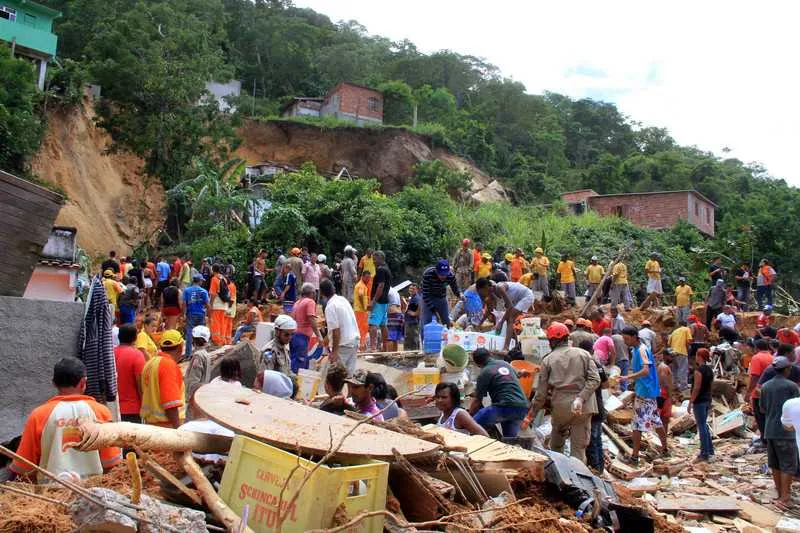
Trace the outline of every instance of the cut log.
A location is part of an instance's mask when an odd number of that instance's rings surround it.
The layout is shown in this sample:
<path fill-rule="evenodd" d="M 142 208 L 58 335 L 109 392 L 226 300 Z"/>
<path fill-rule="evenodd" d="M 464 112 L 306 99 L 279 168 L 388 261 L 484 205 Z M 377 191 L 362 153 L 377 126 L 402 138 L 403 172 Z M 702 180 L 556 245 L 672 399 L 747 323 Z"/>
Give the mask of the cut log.
<path fill-rule="evenodd" d="M 74 447 L 81 451 L 97 450 L 110 447 L 124 447 L 131 448 L 135 446 L 145 450 L 157 450 L 169 452 L 181 452 L 189 450 L 199 452 L 226 454 L 230 449 L 233 438 L 219 435 L 212 435 L 143 424 L 138 424 L 125 422 L 109 423 L 97 423 L 89 421 L 82 421 L 79 426 L 81 434 L 81 440 L 74 444 L 68 443 L 67 446 Z"/>
<path fill-rule="evenodd" d="M 181 462 L 186 472 L 191 478 L 196 488 L 206 505 L 217 520 L 221 522 L 229 532 L 235 532 L 254 533 L 252 529 L 242 522 L 240 517 L 234 513 L 222 499 L 218 495 L 216 491 L 199 466 L 194 460 L 190 451 L 185 451 L 181 458 Z"/>

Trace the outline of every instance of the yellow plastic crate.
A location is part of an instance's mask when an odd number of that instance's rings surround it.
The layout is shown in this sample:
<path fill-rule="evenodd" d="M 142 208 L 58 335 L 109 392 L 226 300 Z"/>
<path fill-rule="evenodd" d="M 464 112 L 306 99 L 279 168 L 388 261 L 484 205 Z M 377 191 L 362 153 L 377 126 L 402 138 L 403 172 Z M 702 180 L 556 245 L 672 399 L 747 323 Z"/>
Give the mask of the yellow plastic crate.
<path fill-rule="evenodd" d="M 288 475 L 299 464 L 300 468 L 295 471 L 284 493 L 283 510 L 307 472 L 314 466 L 313 462 L 298 457 L 283 450 L 238 434 L 234 439 L 227 464 L 222 477 L 219 494 L 232 510 L 241 516 L 244 506 L 249 505 L 248 525 L 257 533 L 273 532 L 277 525 L 277 509 L 280 493 Z M 319 468 L 305 486 L 286 519 L 282 531 L 289 533 L 302 532 L 310 529 L 331 527 L 336 508 L 344 502 L 348 517 L 353 518 L 360 512 L 385 509 L 388 480 L 389 464 L 381 461 L 365 460 L 357 464 L 332 467 L 324 465 Z M 377 516 L 363 521 L 349 531 L 367 533 L 379 533 L 383 532 L 384 516 Z"/>

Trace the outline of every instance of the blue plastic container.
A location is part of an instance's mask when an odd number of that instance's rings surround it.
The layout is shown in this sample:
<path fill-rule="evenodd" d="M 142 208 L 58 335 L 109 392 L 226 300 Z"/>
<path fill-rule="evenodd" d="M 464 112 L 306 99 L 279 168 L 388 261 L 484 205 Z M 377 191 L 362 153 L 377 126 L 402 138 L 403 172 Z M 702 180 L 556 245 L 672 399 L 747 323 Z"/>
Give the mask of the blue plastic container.
<path fill-rule="evenodd" d="M 438 323 L 437 319 L 434 315 L 431 322 L 427 324 L 423 327 L 423 352 L 426 354 L 437 354 L 441 352 L 442 346 L 442 338 L 445 328 L 442 324 Z"/>

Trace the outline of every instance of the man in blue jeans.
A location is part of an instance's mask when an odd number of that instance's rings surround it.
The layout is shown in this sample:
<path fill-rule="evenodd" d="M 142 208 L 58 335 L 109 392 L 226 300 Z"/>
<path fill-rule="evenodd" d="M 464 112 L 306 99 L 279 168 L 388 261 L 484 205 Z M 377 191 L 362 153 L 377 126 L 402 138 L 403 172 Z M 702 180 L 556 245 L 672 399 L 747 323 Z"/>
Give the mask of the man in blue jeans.
<path fill-rule="evenodd" d="M 477 423 L 488 430 L 500 423 L 504 437 L 517 437 L 521 424 L 528 411 L 528 401 L 522 389 L 515 370 L 506 361 L 492 359 L 487 349 L 479 348 L 473 352 L 472 358 L 474 362 L 481 370 L 478 376 L 476 385 L 469 411 Z M 489 407 L 482 407 L 482 400 L 488 393 L 492 403 Z"/>
<path fill-rule="evenodd" d="M 435 266 L 428 267 L 422 274 L 422 298 L 423 302 L 420 325 L 424 342 L 424 326 L 431 322 L 435 315 L 439 323 L 449 329 L 450 325 L 449 307 L 446 297 L 447 286 L 449 285 L 457 299 L 462 297 L 455 276 L 451 270 L 449 261 L 441 258 Z"/>
<path fill-rule="evenodd" d="M 184 306 L 186 317 L 186 333 L 185 338 L 190 339 L 194 327 L 206 324 L 206 318 L 210 310 L 210 298 L 208 292 L 200 286 L 204 280 L 203 276 L 199 273 L 194 275 L 192 285 L 184 290 L 183 297 Z M 185 342 L 185 357 L 191 357 L 191 342 Z"/>

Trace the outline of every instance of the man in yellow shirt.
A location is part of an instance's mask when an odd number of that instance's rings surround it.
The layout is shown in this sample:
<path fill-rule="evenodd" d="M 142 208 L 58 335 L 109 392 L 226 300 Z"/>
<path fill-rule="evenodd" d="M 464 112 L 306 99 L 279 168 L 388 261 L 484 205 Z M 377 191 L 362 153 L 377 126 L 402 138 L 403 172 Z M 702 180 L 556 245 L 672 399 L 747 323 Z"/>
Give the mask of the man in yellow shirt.
<path fill-rule="evenodd" d="M 530 264 L 534 274 L 533 291 L 541 292 L 543 296 L 549 296 L 549 285 L 548 272 L 550 263 L 548 257 L 543 254 L 543 250 L 541 247 L 537 247 L 534 252 L 534 256 L 532 259 Z"/>
<path fill-rule="evenodd" d="M 576 297 L 576 289 L 575 285 L 576 279 L 574 262 L 569 259 L 569 254 L 565 253 L 562 256 L 557 268 L 556 273 L 558 275 L 562 291 L 564 292 L 565 298 L 568 304 L 573 305 Z"/>
<path fill-rule="evenodd" d="M 689 369 L 688 362 L 688 353 L 692 338 L 691 330 L 687 326 L 687 321 L 683 320 L 679 322 L 679 327 L 672 332 L 669 337 L 669 344 L 674 356 L 672 367 L 673 374 L 676 379 L 677 390 L 684 391 L 688 389 L 688 373 Z"/>
<path fill-rule="evenodd" d="M 476 275 L 478 279 L 491 277 L 493 267 L 491 254 L 487 253 L 483 253 L 481 258 Z"/>
<path fill-rule="evenodd" d="M 663 294 L 661 279 L 661 267 L 657 253 L 652 253 L 649 260 L 645 263 L 645 272 L 648 278 L 647 285 L 647 289 L 648 299 L 654 302 L 654 306 L 660 306 L 661 297 Z"/>
<path fill-rule="evenodd" d="M 677 312 L 677 322 L 685 321 L 688 322 L 688 318 L 691 312 L 691 298 L 693 295 L 693 289 L 686 282 L 685 277 L 680 277 L 678 280 L 678 284 L 675 289 L 675 296 Z"/>
<path fill-rule="evenodd" d="M 533 278 L 533 273 L 530 272 L 525 274 L 519 279 L 519 283 L 529 288 L 531 288 L 531 286 Z"/>
<path fill-rule="evenodd" d="M 605 272 L 604 267 L 598 263 L 598 257 L 592 255 L 590 265 L 588 265 L 584 272 L 587 284 L 587 298 L 592 298 L 593 294 L 598 288 L 603 279 Z"/>
<path fill-rule="evenodd" d="M 628 285 L 628 274 L 627 267 L 621 260 L 613 266 L 611 274 L 612 278 L 612 284 L 610 294 L 611 306 L 616 307 L 622 302 L 626 311 L 630 309 L 631 305 L 630 291 Z"/>
<path fill-rule="evenodd" d="M 368 306 L 370 297 L 369 288 L 372 277 L 370 270 L 364 269 L 359 280 L 354 287 L 353 308 L 360 335 L 360 345 L 359 349 L 363 351 L 366 350 L 366 342 L 369 328 L 368 323 L 369 311 Z"/>
<path fill-rule="evenodd" d="M 108 269 L 103 272 L 103 278 L 102 283 L 105 290 L 108 302 L 113 306 L 116 319 L 118 322 L 119 314 L 119 307 L 118 300 L 119 294 L 123 292 L 123 287 L 116 279 L 115 273 L 112 270 Z"/>

